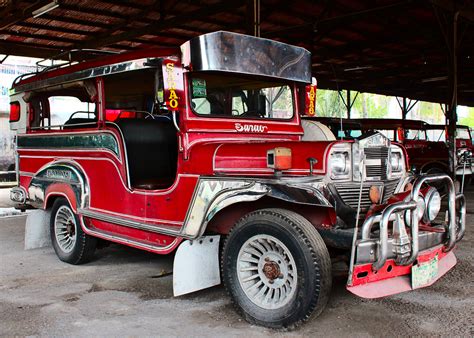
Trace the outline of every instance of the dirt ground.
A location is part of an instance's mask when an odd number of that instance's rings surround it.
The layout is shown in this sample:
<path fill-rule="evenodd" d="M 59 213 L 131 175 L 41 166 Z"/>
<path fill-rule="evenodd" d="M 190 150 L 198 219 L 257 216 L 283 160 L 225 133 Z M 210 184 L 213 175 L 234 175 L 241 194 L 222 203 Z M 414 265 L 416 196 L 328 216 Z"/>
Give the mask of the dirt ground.
<path fill-rule="evenodd" d="M 376 300 L 366 300 L 358 298 L 345 290 L 345 278 L 335 278 L 329 304 L 320 317 L 312 319 L 297 330 L 289 332 L 276 331 L 249 325 L 235 312 L 223 287 L 216 287 L 189 295 L 176 298 L 172 298 L 172 257 L 163 257 L 118 245 L 114 245 L 98 251 L 94 262 L 81 266 L 73 266 L 60 262 L 56 257 L 52 248 L 47 248 L 23 251 L 25 216 L 0 217 L 0 335 L 9 336 L 43 335 L 54 336 L 170 336 L 314 336 L 318 335 L 327 336 L 474 336 L 474 271 L 473 267 L 474 245 L 473 215 L 468 214 L 467 234 L 456 250 L 458 265 L 433 286 L 411 292 Z M 474 204 L 474 188 L 468 194 L 468 208 Z"/>

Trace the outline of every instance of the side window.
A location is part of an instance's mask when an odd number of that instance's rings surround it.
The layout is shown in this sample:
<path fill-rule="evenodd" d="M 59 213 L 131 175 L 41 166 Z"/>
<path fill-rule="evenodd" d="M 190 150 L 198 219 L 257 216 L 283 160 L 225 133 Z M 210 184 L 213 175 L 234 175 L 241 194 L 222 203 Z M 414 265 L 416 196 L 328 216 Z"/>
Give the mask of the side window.
<path fill-rule="evenodd" d="M 45 88 L 41 91 L 27 93 L 24 98 L 28 105 L 28 109 L 30 128 L 35 129 L 61 129 L 84 128 L 96 126 L 98 118 L 96 101 L 97 99 L 97 92 L 94 79 L 75 83 L 63 84 L 59 86 Z"/>
<path fill-rule="evenodd" d="M 246 103 L 241 95 L 237 95 L 239 96 L 233 96 L 232 101 L 232 115 L 241 115 L 245 112 L 248 111 L 248 108 Z M 245 91 L 244 94 L 245 95 L 246 95 Z"/>
<path fill-rule="evenodd" d="M 199 114 L 204 115 L 206 115 L 210 113 L 211 109 L 209 101 L 205 98 L 194 98 L 192 101 L 193 110 Z"/>
<path fill-rule="evenodd" d="M 52 96 L 48 98 L 50 110 L 51 120 L 51 126 L 79 124 L 95 122 L 97 121 L 95 113 L 96 104 L 91 102 L 82 102 L 79 98 L 71 96 Z"/>
<path fill-rule="evenodd" d="M 380 133 L 392 141 L 395 141 L 395 131 L 393 130 L 378 130 Z"/>

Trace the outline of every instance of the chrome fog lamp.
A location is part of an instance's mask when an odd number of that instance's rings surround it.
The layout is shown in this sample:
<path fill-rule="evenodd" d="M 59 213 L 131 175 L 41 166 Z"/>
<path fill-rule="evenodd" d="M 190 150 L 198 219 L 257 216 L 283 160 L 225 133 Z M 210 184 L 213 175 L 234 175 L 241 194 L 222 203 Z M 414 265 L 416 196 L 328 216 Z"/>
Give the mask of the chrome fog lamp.
<path fill-rule="evenodd" d="M 441 197 L 438 191 L 434 188 L 430 188 L 430 189 L 426 195 L 426 199 L 427 203 L 426 211 L 424 216 L 424 220 L 427 221 L 431 222 L 435 220 L 440 211 L 441 207 Z"/>
<path fill-rule="evenodd" d="M 417 217 L 418 221 L 423 218 L 426 208 L 426 202 L 422 194 L 421 196 L 421 193 L 418 197 L 417 206 L 415 210 L 417 214 Z M 411 226 L 411 210 L 407 210 L 404 215 L 405 224 Z"/>
<path fill-rule="evenodd" d="M 10 190 L 10 199 L 15 202 L 21 203 L 21 204 L 25 203 L 26 198 L 26 194 L 25 193 L 22 189 L 15 187 Z"/>

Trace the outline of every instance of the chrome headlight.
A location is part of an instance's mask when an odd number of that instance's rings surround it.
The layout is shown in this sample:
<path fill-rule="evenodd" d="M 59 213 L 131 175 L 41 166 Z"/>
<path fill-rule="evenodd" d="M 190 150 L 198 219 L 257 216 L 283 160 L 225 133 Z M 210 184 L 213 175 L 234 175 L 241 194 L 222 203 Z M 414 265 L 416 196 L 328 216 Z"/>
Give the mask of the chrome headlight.
<path fill-rule="evenodd" d="M 405 160 L 403 150 L 399 147 L 393 144 L 390 148 L 390 172 L 395 175 L 403 173 L 405 170 Z"/>
<path fill-rule="evenodd" d="M 426 211 L 424 216 L 424 220 L 427 221 L 431 222 L 435 220 L 440 211 L 441 207 L 441 197 L 438 191 L 434 188 L 430 188 L 428 192 L 427 193 L 425 198 L 427 202 Z"/>
<path fill-rule="evenodd" d="M 329 156 L 329 163 L 328 161 L 329 167 L 330 177 L 333 179 L 342 179 L 349 178 L 351 167 L 350 144 L 338 144 L 334 145 Z"/>
<path fill-rule="evenodd" d="M 418 198 L 417 205 L 415 212 L 417 213 L 417 217 L 418 221 L 423 218 L 426 208 L 426 203 L 424 197 L 420 194 Z M 407 210 L 404 216 L 405 220 L 405 224 L 411 226 L 411 210 Z M 408 199 L 410 198 L 409 196 Z"/>
<path fill-rule="evenodd" d="M 467 162 L 469 162 L 472 156 L 471 150 L 470 152 L 468 149 L 457 149 L 456 153 L 457 163 L 461 165 Z"/>

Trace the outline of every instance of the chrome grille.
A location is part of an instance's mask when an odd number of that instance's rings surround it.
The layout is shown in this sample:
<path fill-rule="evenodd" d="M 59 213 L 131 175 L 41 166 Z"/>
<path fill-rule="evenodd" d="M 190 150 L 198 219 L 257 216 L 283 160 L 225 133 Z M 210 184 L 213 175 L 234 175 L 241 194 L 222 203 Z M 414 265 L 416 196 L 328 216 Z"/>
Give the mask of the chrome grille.
<path fill-rule="evenodd" d="M 364 215 L 368 210 L 371 204 L 370 200 L 369 195 L 370 186 L 375 185 L 383 185 L 383 196 L 382 200 L 385 204 L 394 193 L 396 188 L 399 182 L 399 179 L 387 181 L 376 183 L 364 183 L 362 188 L 361 211 L 361 215 Z M 341 183 L 335 183 L 336 190 L 344 202 L 344 203 L 353 208 L 357 209 L 358 205 L 359 191 L 360 187 L 360 183 L 352 182 L 345 182 Z"/>
<path fill-rule="evenodd" d="M 387 178 L 387 167 L 389 152 L 389 147 L 372 147 L 370 148 L 364 148 L 364 150 L 366 161 L 366 167 L 365 165 L 366 172 L 366 176 L 370 178 L 375 178 L 375 177 L 379 178 L 383 180 Z"/>

